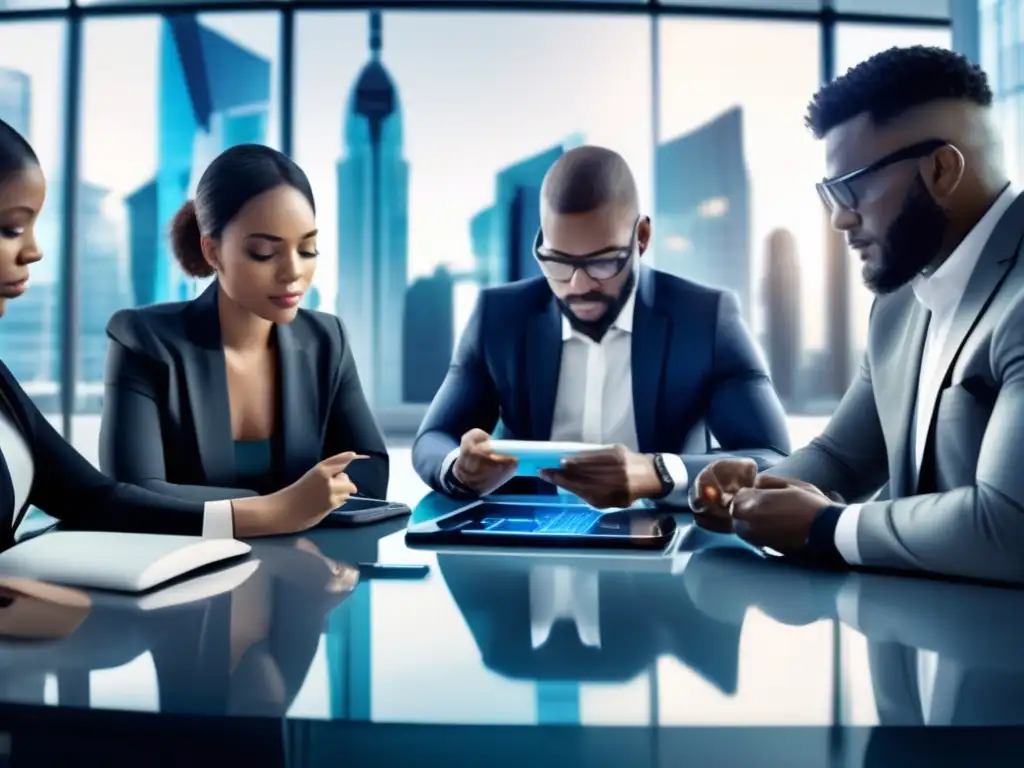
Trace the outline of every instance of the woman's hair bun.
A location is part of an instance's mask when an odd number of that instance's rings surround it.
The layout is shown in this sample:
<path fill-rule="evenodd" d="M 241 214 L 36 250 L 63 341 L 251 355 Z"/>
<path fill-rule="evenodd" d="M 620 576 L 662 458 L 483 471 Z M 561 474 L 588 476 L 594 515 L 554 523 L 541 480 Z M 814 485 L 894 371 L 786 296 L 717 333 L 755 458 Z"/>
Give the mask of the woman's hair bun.
<path fill-rule="evenodd" d="M 215 271 L 205 258 L 202 251 L 201 240 L 201 234 L 194 201 L 188 200 L 176 213 L 170 227 L 170 241 L 173 252 L 183 271 L 190 276 L 196 278 L 205 278 L 213 275 Z"/>

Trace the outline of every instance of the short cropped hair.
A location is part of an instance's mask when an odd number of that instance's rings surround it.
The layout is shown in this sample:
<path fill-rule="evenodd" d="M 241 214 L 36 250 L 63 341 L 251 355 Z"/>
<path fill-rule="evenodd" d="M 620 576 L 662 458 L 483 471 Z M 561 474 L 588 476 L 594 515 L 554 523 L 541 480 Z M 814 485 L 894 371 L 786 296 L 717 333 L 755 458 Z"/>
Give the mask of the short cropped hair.
<path fill-rule="evenodd" d="M 571 214 L 586 213 L 611 204 L 638 209 L 638 197 L 636 184 L 629 166 L 619 154 L 609 149 L 596 146 L 582 146 L 567 151 L 549 169 L 543 182 L 542 193 L 545 201 L 551 210 L 559 214 Z"/>
<path fill-rule="evenodd" d="M 991 106 L 993 97 L 986 74 L 976 65 L 960 54 L 944 48 L 917 45 L 909 47 L 894 47 L 870 57 L 820 89 L 809 103 L 805 120 L 806 125 L 819 140 L 834 128 L 865 112 L 875 125 L 883 125 L 899 117 L 909 110 L 940 100 L 950 99 L 971 102 L 983 107 Z"/>

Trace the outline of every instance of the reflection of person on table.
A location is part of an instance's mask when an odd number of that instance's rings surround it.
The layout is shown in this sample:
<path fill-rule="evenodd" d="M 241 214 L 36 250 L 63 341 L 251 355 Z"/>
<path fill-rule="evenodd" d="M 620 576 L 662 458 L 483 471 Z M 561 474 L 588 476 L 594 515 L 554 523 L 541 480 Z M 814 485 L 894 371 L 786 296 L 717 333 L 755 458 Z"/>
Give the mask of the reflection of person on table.
<path fill-rule="evenodd" d="M 487 667 L 507 677 L 542 680 L 626 682 L 644 671 L 663 653 L 670 653 L 725 693 L 736 692 L 740 625 L 726 617 L 711 617 L 697 610 L 687 595 L 683 579 L 673 575 L 619 571 L 600 571 L 595 567 L 546 564 L 543 558 L 509 558 L 498 560 L 467 555 L 439 555 L 438 568 L 465 619 Z"/>
<path fill-rule="evenodd" d="M 696 553 L 682 575 L 688 593 L 698 608 L 714 616 L 724 612 L 737 617 L 756 606 L 774 620 L 790 625 L 804 625 L 817 621 L 836 618 L 867 637 L 871 681 L 880 725 L 1024 725 L 1024 624 L 1019 619 L 1022 593 L 1011 589 L 868 574 L 815 573 L 736 550 L 718 550 Z"/>
<path fill-rule="evenodd" d="M 1024 427 L 1024 260 L 1019 255 L 1024 229 L 1024 198 L 1008 181 L 992 116 L 992 94 L 984 73 L 964 57 L 944 48 L 893 48 L 866 61 L 822 88 L 810 105 L 806 121 L 825 145 L 830 178 L 817 186 L 831 213 L 831 223 L 861 255 L 865 283 L 876 293 L 864 362 L 822 435 L 763 474 L 749 464 L 731 460 L 712 465 L 697 479 L 693 504 L 699 525 L 735 532 L 752 543 L 842 568 L 859 565 L 1007 581 L 1024 581 L 1024 499 L 1019 446 Z M 882 498 L 868 499 L 885 486 Z"/>
<path fill-rule="evenodd" d="M 151 635 L 154 640 L 151 650 L 160 684 L 161 711 L 195 711 L 234 714 L 281 716 L 286 712 L 305 679 L 328 614 L 342 602 L 358 582 L 358 570 L 325 558 L 309 539 L 256 543 L 253 553 L 260 561 L 260 568 L 241 585 L 223 598 L 214 600 L 187 630 L 184 619 L 169 614 Z"/>
<path fill-rule="evenodd" d="M 651 220 L 640 212 L 636 183 L 624 159 L 609 149 L 587 146 L 566 151 L 547 172 L 541 189 L 540 226 L 534 247 L 536 266 L 543 276 L 484 290 L 460 341 L 449 372 L 430 406 L 412 449 L 417 474 L 433 489 L 464 499 L 536 484 L 507 483 L 516 471 L 516 461 L 490 449 L 491 433 L 501 424 L 499 437 L 536 441 L 568 441 L 615 447 L 568 459 L 562 468 L 543 478 L 600 508 L 628 506 L 641 497 L 684 506 L 689 482 L 709 461 L 710 442 L 702 426 L 707 425 L 725 452 L 754 458 L 763 469 L 790 450 L 784 413 L 734 296 L 640 265 L 651 239 Z"/>

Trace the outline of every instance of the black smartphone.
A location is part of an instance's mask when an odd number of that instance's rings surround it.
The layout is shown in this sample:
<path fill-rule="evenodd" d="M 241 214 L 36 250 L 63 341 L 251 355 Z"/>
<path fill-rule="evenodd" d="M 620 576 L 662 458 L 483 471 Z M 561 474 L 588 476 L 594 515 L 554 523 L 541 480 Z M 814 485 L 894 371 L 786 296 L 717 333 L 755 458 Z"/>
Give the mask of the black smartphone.
<path fill-rule="evenodd" d="M 327 526 L 353 526 L 370 524 L 402 516 L 411 514 L 411 509 L 406 505 L 397 502 L 361 497 L 352 497 L 341 506 L 330 513 L 322 523 Z"/>
<path fill-rule="evenodd" d="M 429 573 L 429 566 L 424 564 L 394 564 L 372 563 L 362 563 L 357 566 L 361 579 L 419 580 L 426 577 Z"/>

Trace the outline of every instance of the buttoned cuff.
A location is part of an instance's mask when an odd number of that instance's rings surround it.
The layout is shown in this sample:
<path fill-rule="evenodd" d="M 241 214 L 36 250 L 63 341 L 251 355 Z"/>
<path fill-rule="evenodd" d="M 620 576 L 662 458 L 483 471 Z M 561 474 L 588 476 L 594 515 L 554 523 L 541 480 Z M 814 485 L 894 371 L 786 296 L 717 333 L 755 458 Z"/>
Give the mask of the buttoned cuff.
<path fill-rule="evenodd" d="M 202 538 L 234 538 L 234 531 L 233 508 L 230 500 L 219 500 L 205 503 L 202 532 Z"/>
<path fill-rule="evenodd" d="M 673 487 L 667 495 L 656 500 L 659 504 L 681 507 L 689 507 L 688 493 L 689 485 L 689 478 L 687 469 L 681 457 L 675 454 L 667 453 L 662 453 L 661 456 L 664 466 L 673 482 Z"/>
<path fill-rule="evenodd" d="M 862 563 L 860 556 L 857 537 L 858 523 L 862 508 L 862 504 L 854 504 L 844 507 L 834 530 L 834 541 L 839 553 L 845 562 L 851 565 L 858 565 Z"/>

